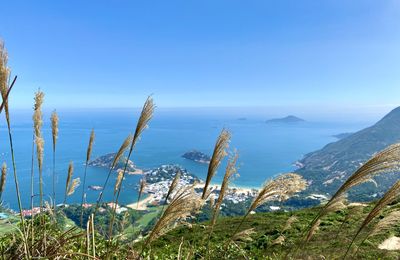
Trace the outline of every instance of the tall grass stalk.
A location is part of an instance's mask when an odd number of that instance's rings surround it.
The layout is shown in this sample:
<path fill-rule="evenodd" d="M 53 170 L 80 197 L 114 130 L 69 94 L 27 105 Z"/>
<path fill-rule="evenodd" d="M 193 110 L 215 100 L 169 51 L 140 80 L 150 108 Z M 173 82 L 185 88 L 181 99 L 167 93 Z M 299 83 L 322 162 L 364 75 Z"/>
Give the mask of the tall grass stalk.
<path fill-rule="evenodd" d="M 63 202 L 65 205 L 69 191 L 70 186 L 71 184 L 74 168 L 73 164 L 71 161 L 69 164 L 67 176 L 65 188 L 64 202 Z"/>
<path fill-rule="evenodd" d="M 207 249 L 206 254 L 207 252 L 206 258 L 207 260 L 209 253 L 209 245 L 214 228 L 215 225 L 220 211 L 220 208 L 223 202 L 225 195 L 228 190 L 229 186 L 229 184 L 237 171 L 236 165 L 238 157 L 238 154 L 235 152 L 233 156 L 230 159 L 227 165 L 223 180 L 221 186 L 219 195 L 214 208 L 211 220 L 210 229 L 208 237 L 206 249 Z"/>
<path fill-rule="evenodd" d="M 43 165 L 44 144 L 44 140 L 42 136 L 41 129 L 41 128 L 43 124 L 43 117 L 41 107 L 43 103 L 44 99 L 44 94 L 42 91 L 38 90 L 35 94 L 35 98 L 33 119 L 36 149 L 36 154 L 38 163 L 39 179 L 39 185 L 40 207 L 40 212 L 42 212 L 43 204 L 43 171 L 42 173 Z"/>
<path fill-rule="evenodd" d="M 351 242 L 350 243 L 344 256 L 344 258 L 346 258 L 350 250 L 356 239 L 364 228 L 376 217 L 378 216 L 385 207 L 396 199 L 399 198 L 400 194 L 400 180 L 399 180 L 392 186 L 376 204 L 364 220 L 354 236 L 353 237 Z"/>
<path fill-rule="evenodd" d="M 140 184 L 138 193 L 137 208 L 138 210 L 139 206 L 139 203 L 142 195 L 146 186 L 146 181 L 144 176 L 140 181 Z"/>
<path fill-rule="evenodd" d="M 209 165 L 206 179 L 205 184 L 202 195 L 202 199 L 206 199 L 209 194 L 208 191 L 209 184 L 210 184 L 213 177 L 215 175 L 218 168 L 222 160 L 227 154 L 226 150 L 228 147 L 230 140 L 231 136 L 230 132 L 225 129 L 223 129 L 220 134 L 216 142 L 211 159 Z"/>
<path fill-rule="evenodd" d="M 9 139 L 13 170 L 15 186 L 16 190 L 17 197 L 23 234 L 24 246 L 25 251 L 27 256 L 29 256 L 29 253 L 27 243 L 27 231 L 25 225 L 24 218 L 22 212 L 22 206 L 19 185 L 16 168 L 14 148 L 13 145 L 11 127 L 10 122 L 10 118 L 8 102 L 8 96 L 17 79 L 16 75 L 10 85 L 9 79 L 10 81 L 10 70 L 7 65 L 8 59 L 8 55 L 3 42 L 0 40 L 0 90 L 2 98 L 2 109 L 4 106 L 5 115 L 7 123 L 8 135 Z"/>
<path fill-rule="evenodd" d="M 83 205 L 85 196 L 86 182 L 87 170 L 88 164 L 90 160 L 94 142 L 95 136 L 94 130 L 92 129 L 89 140 L 88 148 L 87 149 L 85 165 L 82 190 L 81 207 L 80 222 L 80 226 L 82 229 L 83 225 Z"/>
<path fill-rule="evenodd" d="M 279 176 L 272 180 L 266 182 L 263 188 L 259 191 L 257 196 L 254 199 L 252 203 L 233 234 L 230 239 L 227 243 L 229 243 L 238 231 L 250 213 L 261 205 L 268 201 L 273 201 L 275 200 L 280 201 L 284 201 L 288 199 L 293 195 L 306 189 L 307 185 L 306 181 L 299 175 L 294 173 L 287 173 Z"/>
<path fill-rule="evenodd" d="M 128 147 L 132 140 L 132 136 L 130 134 L 123 142 L 120 147 L 118 151 L 114 157 L 113 161 L 111 165 L 107 176 L 102 188 L 102 191 L 101 191 L 97 200 L 96 205 L 94 212 L 95 215 L 100 206 L 100 204 L 102 201 L 103 195 L 106 188 L 108 184 L 110 176 L 112 172 Z"/>
<path fill-rule="evenodd" d="M 56 213 L 56 191 L 55 193 L 56 185 L 56 168 L 55 170 L 56 164 L 56 145 L 58 137 L 58 125 L 59 119 L 57 114 L 56 111 L 53 111 L 51 118 L 52 137 L 53 163 L 52 183 L 53 199 L 53 207 L 55 215 Z"/>
<path fill-rule="evenodd" d="M 116 210 L 121 189 L 123 180 L 125 176 L 128 164 L 132 153 L 134 148 L 142 133 L 148 126 L 148 123 L 151 119 L 153 115 L 155 107 L 152 97 L 148 97 L 146 101 L 143 106 L 140 116 L 137 123 L 135 131 L 125 163 L 123 171 L 121 183 L 118 189 L 112 212 L 112 215 L 109 228 L 110 232 L 109 233 L 110 240 L 111 239 L 114 222 L 115 218 Z"/>
<path fill-rule="evenodd" d="M 328 207 L 337 200 L 337 198 L 346 192 L 350 189 L 362 183 L 370 181 L 373 176 L 383 173 L 387 173 L 394 172 L 398 170 L 400 166 L 400 143 L 397 143 L 390 146 L 378 153 L 372 157 L 364 164 L 353 173 L 337 191 L 328 202 L 318 213 L 311 222 L 308 227 L 309 229 L 314 225 L 316 221 L 322 217 L 325 210 Z"/>
<path fill-rule="evenodd" d="M 153 241 L 157 238 L 161 236 L 172 229 L 177 227 L 178 221 L 187 219 L 191 217 L 198 212 L 198 211 L 205 202 L 198 196 L 194 190 L 194 185 L 183 187 L 177 191 L 166 209 L 155 225 L 150 233 L 147 237 L 142 246 L 142 250 L 140 254 L 141 255 L 146 247 Z"/>
<path fill-rule="evenodd" d="M 1 168 L 0 188 L 0 204 L 2 201 L 2 196 L 4 191 L 6 180 L 7 171 L 7 167 L 6 163 L 3 163 L 2 167 Z"/>

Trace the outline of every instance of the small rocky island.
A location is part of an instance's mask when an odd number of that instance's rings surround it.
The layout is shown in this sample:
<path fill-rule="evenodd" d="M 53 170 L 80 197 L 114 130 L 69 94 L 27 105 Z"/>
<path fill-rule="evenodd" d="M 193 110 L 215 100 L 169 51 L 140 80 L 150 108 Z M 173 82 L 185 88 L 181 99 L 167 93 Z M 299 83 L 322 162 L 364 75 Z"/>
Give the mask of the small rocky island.
<path fill-rule="evenodd" d="M 296 123 L 305 122 L 305 120 L 295 116 L 291 115 L 290 115 L 283 118 L 279 118 L 271 119 L 266 121 L 267 124 L 282 124 L 280 123 L 291 124 Z"/>
<path fill-rule="evenodd" d="M 99 157 L 92 161 L 90 161 L 88 165 L 93 167 L 97 167 L 110 168 L 116 154 L 114 153 L 110 153 Z M 143 174 L 142 170 L 138 169 L 131 160 L 129 160 L 127 166 L 127 173 L 130 174 Z M 128 157 L 122 156 L 117 163 L 115 167 L 116 172 L 117 171 L 122 170 L 124 169 L 127 158 Z"/>
<path fill-rule="evenodd" d="M 196 150 L 191 150 L 193 151 L 186 152 L 186 153 L 182 155 L 182 157 L 199 163 L 209 164 L 211 159 L 209 156 L 203 153 Z"/>

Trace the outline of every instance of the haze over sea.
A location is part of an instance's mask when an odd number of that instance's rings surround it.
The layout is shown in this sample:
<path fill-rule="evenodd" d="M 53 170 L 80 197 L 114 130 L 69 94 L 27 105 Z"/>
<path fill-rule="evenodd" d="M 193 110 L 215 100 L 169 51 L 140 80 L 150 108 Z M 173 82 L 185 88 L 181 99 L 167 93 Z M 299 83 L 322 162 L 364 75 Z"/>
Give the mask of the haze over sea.
<path fill-rule="evenodd" d="M 229 129 L 232 133 L 231 149 L 237 148 L 239 155 L 239 177 L 234 182 L 235 186 L 260 187 L 265 180 L 280 173 L 294 170 L 293 163 L 307 153 L 320 148 L 330 142 L 337 140 L 333 135 L 345 132 L 353 132 L 366 127 L 369 123 L 353 123 L 349 121 L 338 123 L 308 121 L 304 123 L 271 125 L 265 123 L 267 116 L 247 114 L 245 120 L 238 113 L 216 113 L 212 110 L 158 109 L 138 144 L 131 159 L 140 169 L 149 169 L 165 164 L 178 164 L 204 180 L 208 165 L 196 163 L 181 157 L 184 152 L 194 149 L 211 155 L 216 138 L 223 127 Z M 116 152 L 124 139 L 134 131 L 139 109 L 113 109 L 103 110 L 97 109 L 81 110 L 58 110 L 60 118 L 59 137 L 57 147 L 56 163 L 57 179 L 56 192 L 57 203 L 61 203 L 64 198 L 66 176 L 69 162 L 73 160 L 75 168 L 74 178 L 79 177 L 83 180 L 84 163 L 90 131 L 93 127 L 96 135 L 92 159 L 108 153 Z M 32 124 L 31 119 L 32 111 L 14 111 L 11 116 L 14 146 L 23 207 L 29 208 L 31 166 Z M 8 164 L 6 191 L 3 196 L 4 204 L 13 209 L 17 208 L 6 127 L 2 118 L 0 133 L 0 159 Z M 44 172 L 44 192 L 48 200 L 52 190 L 52 143 L 49 119 L 50 112 L 44 114 L 45 159 Z M 103 185 L 108 169 L 89 167 L 86 188 L 87 202 L 94 203 L 100 192 L 87 189 L 88 185 Z M 120 202 L 124 204 L 137 201 L 137 186 L 140 176 L 127 176 L 124 182 Z M 67 199 L 67 203 L 80 203 L 82 185 Z M 113 174 L 109 185 L 105 192 L 105 201 L 111 200 L 116 174 Z M 214 179 L 214 183 L 219 183 L 223 176 L 223 163 Z M 35 156 L 35 188 L 38 193 L 38 170 Z M 37 197 L 34 203 L 38 203 Z"/>

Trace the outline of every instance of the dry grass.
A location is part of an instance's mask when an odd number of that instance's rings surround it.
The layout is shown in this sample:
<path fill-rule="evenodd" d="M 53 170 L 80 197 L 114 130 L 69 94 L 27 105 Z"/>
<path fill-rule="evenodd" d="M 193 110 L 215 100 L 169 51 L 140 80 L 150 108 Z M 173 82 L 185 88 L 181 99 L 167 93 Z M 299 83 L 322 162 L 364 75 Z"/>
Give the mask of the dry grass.
<path fill-rule="evenodd" d="M 6 182 L 7 171 L 7 167 L 6 163 L 3 163 L 2 168 L 1 166 L 1 171 L 0 188 L 0 201 L 1 203 L 2 194 L 3 194 Z"/>
<path fill-rule="evenodd" d="M 148 124 L 152 117 L 155 109 L 155 105 L 151 96 L 149 96 L 145 102 L 138 120 L 135 131 L 125 163 L 123 171 L 121 184 L 117 190 L 113 208 L 112 213 L 112 217 L 110 223 L 109 230 L 110 238 L 112 237 L 112 233 L 115 217 L 116 212 L 116 208 L 118 204 L 121 190 L 122 182 L 125 176 L 128 164 L 134 148 L 140 137 L 142 133 L 148 126 Z"/>
<path fill-rule="evenodd" d="M 146 181 L 144 176 L 140 181 L 139 189 L 138 193 L 137 208 L 139 207 L 139 203 L 142 195 L 146 186 Z"/>
<path fill-rule="evenodd" d="M 389 204 L 399 197 L 400 193 L 400 181 L 397 181 L 384 195 L 376 204 L 364 220 L 350 243 L 346 253 L 344 257 L 345 258 L 349 252 L 351 247 L 363 229 L 375 218 L 380 215 L 381 211 Z"/>
<path fill-rule="evenodd" d="M 118 190 L 121 184 L 123 175 L 123 171 L 121 170 L 119 170 L 118 173 L 116 181 L 114 188 L 114 195 L 115 197 L 116 193 Z"/>
<path fill-rule="evenodd" d="M 225 129 L 223 129 L 220 134 L 216 142 L 210 162 L 208 169 L 207 175 L 204 188 L 203 190 L 202 199 L 207 199 L 207 198 L 210 193 L 208 192 L 208 188 L 214 175 L 215 175 L 218 168 L 222 160 L 227 154 L 226 150 L 228 147 L 230 140 L 231 136 L 230 132 Z"/>
<path fill-rule="evenodd" d="M 80 178 L 77 178 L 73 179 L 69 187 L 68 186 L 67 196 L 69 196 L 73 194 L 78 186 L 80 185 Z"/>
<path fill-rule="evenodd" d="M 211 220 L 211 226 L 214 226 L 218 217 L 221 205 L 224 199 L 224 197 L 228 189 L 228 186 L 237 171 L 236 165 L 238 157 L 238 155 L 235 151 L 235 153 L 229 161 L 227 165 L 223 180 L 221 186 L 220 192 L 217 201 L 216 201 L 213 213 Z"/>
<path fill-rule="evenodd" d="M 95 137 L 95 133 L 93 128 L 90 135 L 88 146 L 87 149 L 85 165 L 83 181 L 82 189 L 81 206 L 80 225 L 82 229 L 83 225 L 83 205 L 86 193 L 85 194 L 86 184 L 87 170 L 88 164 L 90 160 L 92 152 Z"/>
<path fill-rule="evenodd" d="M 274 179 L 267 182 L 262 189 L 261 189 L 248 210 L 248 214 L 255 209 L 268 201 L 276 200 L 277 201 L 285 201 L 294 194 L 306 189 L 307 185 L 306 181 L 299 175 L 294 173 L 287 173 L 281 175 Z"/>
<path fill-rule="evenodd" d="M 370 159 L 348 178 L 345 182 L 332 197 L 326 206 L 328 207 L 335 199 L 337 197 L 344 193 L 351 188 L 360 184 L 371 180 L 371 178 L 378 174 L 398 171 L 400 164 L 400 143 L 397 143 L 390 146 L 377 154 Z"/>
<path fill-rule="evenodd" d="M 194 216 L 195 212 L 196 214 L 203 204 L 203 200 L 196 194 L 194 190 L 194 186 L 188 186 L 186 187 L 182 187 L 175 195 L 172 199 L 170 203 L 161 216 L 145 241 L 143 245 L 143 248 L 147 247 L 150 243 L 170 230 L 176 227 L 179 221 L 183 221 Z"/>
<path fill-rule="evenodd" d="M 179 171 L 174 177 L 173 181 L 172 181 L 166 196 L 165 198 L 165 202 L 166 204 L 171 195 L 174 191 L 178 184 L 180 179 L 181 174 Z"/>
<path fill-rule="evenodd" d="M 73 175 L 74 167 L 72 162 L 69 163 L 69 164 L 67 176 L 65 188 L 65 194 L 64 203 L 65 205 L 68 194 L 69 188 L 71 184 L 72 177 Z"/>
<path fill-rule="evenodd" d="M 377 223 L 369 235 L 370 237 L 378 235 L 383 233 L 386 232 L 391 229 L 395 226 L 399 224 L 400 216 L 400 211 L 398 210 L 391 212 Z"/>

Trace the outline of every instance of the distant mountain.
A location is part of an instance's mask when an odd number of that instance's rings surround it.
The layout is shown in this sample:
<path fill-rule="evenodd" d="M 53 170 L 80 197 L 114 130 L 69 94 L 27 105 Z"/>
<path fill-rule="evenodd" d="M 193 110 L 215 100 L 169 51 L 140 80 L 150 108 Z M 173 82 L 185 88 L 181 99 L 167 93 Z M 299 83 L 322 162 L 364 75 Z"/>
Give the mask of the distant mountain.
<path fill-rule="evenodd" d="M 354 133 L 342 133 L 338 134 L 332 136 L 338 139 L 342 139 L 347 137 L 353 134 Z"/>
<path fill-rule="evenodd" d="M 320 150 L 308 154 L 296 164 L 301 167 L 296 171 L 311 182 L 309 192 L 334 193 L 340 186 L 355 170 L 369 159 L 374 154 L 392 144 L 400 141 L 400 106 L 389 113 L 374 125 L 357 132 L 327 145 Z M 376 177 L 378 187 L 374 187 L 373 183 L 366 183 L 351 192 L 350 195 L 354 197 L 361 196 L 361 192 L 366 195 L 357 199 L 371 199 L 371 197 L 379 196 L 384 191 L 400 176 L 398 174 L 384 174 Z"/>
<path fill-rule="evenodd" d="M 306 121 L 302 119 L 292 115 L 289 115 L 289 116 L 282 118 L 278 118 L 267 120 L 266 123 L 295 123 L 304 122 Z"/>

